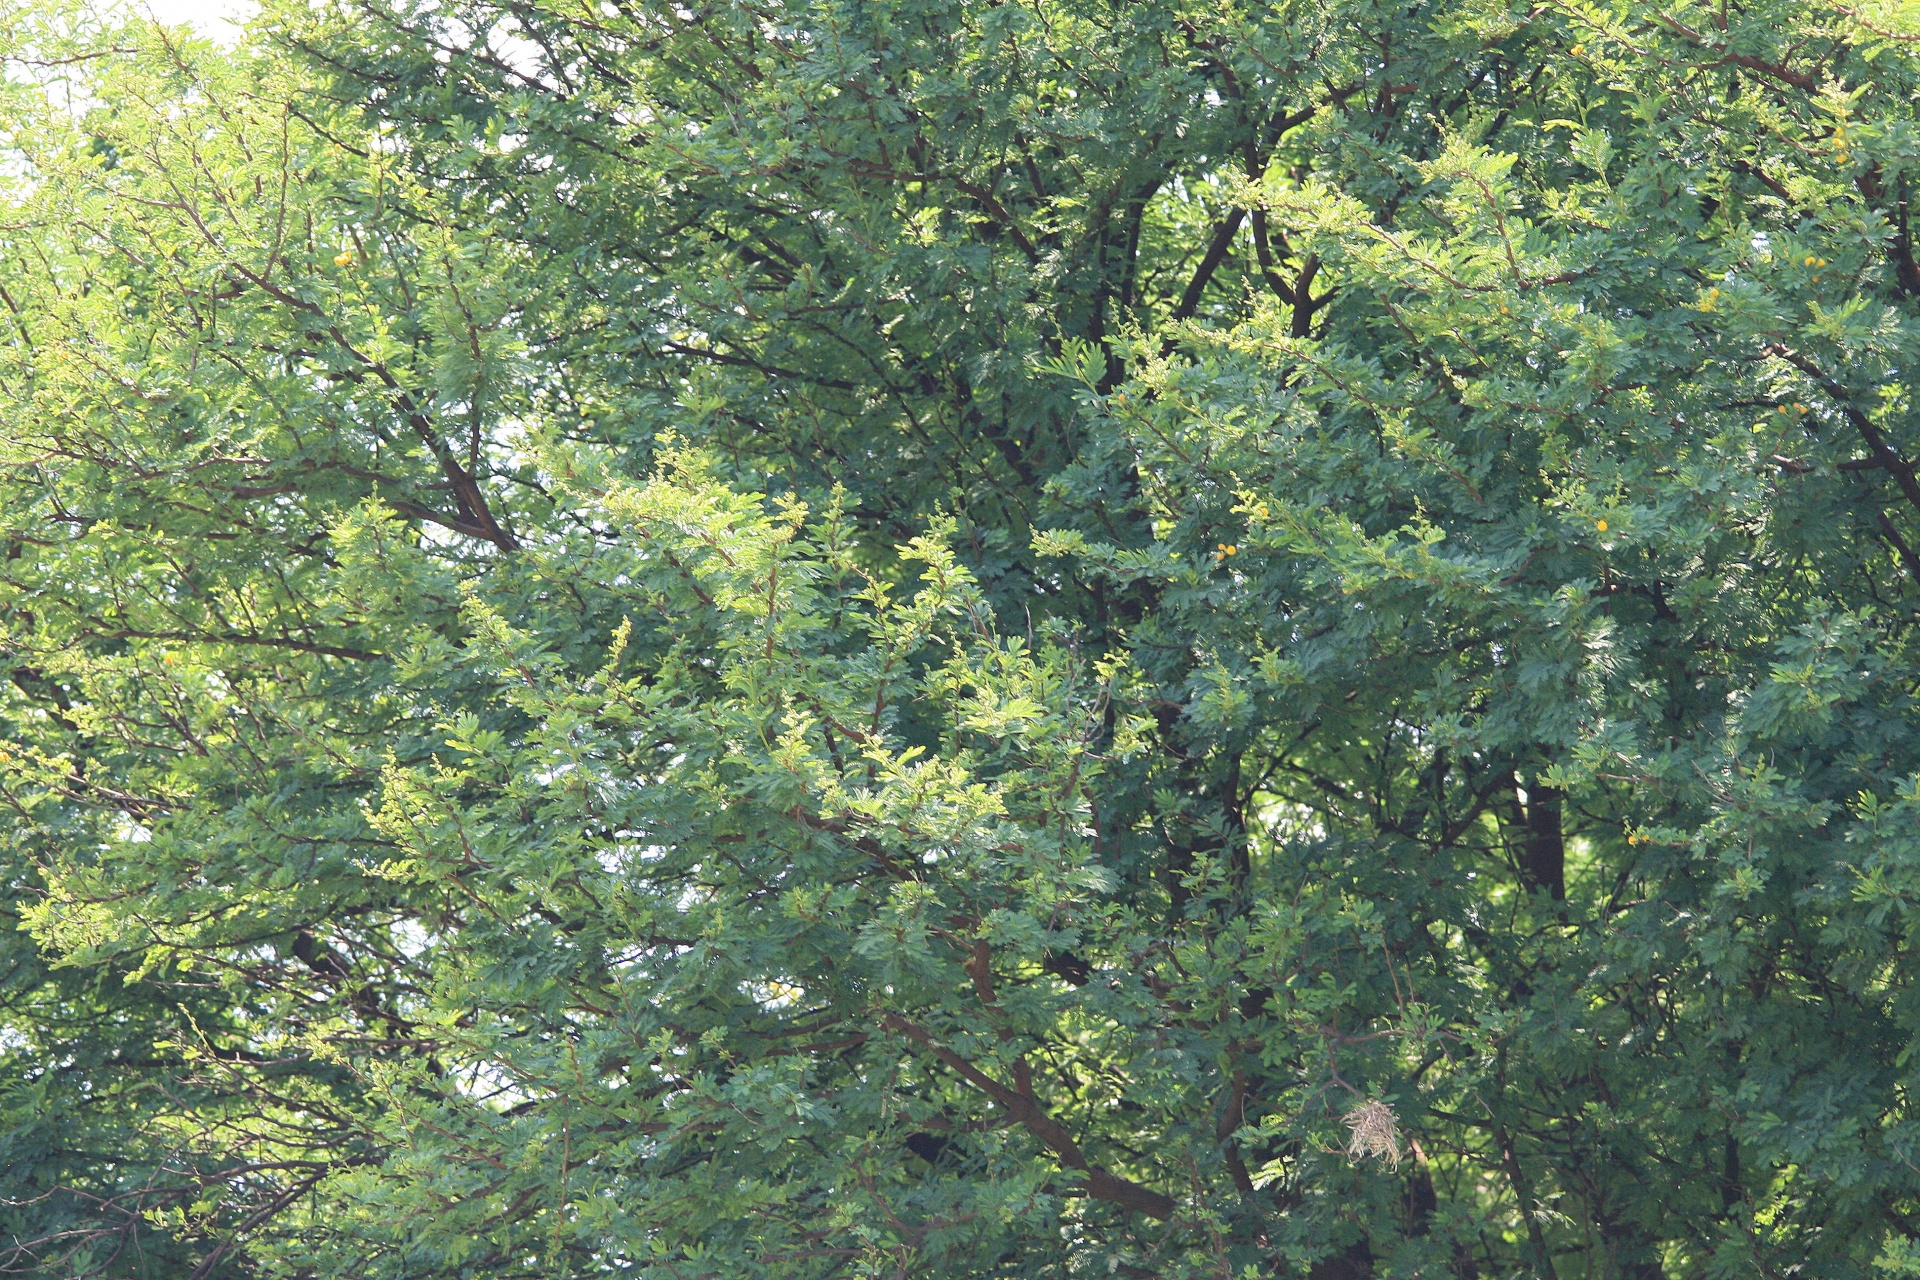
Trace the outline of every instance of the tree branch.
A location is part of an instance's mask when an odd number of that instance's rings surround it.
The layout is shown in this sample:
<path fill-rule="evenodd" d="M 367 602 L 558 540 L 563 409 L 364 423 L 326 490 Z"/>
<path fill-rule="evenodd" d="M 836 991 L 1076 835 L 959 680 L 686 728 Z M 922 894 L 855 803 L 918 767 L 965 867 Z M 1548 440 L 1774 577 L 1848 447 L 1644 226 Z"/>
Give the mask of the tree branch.
<path fill-rule="evenodd" d="M 1234 207 L 1215 229 L 1207 250 L 1170 317 L 1174 320 L 1183 320 L 1192 316 L 1207 285 L 1228 252 L 1233 238 L 1246 214 L 1246 209 Z"/>
<path fill-rule="evenodd" d="M 317 304 L 281 288 L 265 275 L 235 264 L 233 269 L 240 277 L 289 308 L 317 320 L 325 336 L 385 387 L 396 408 L 439 463 L 465 516 L 483 537 L 505 551 L 518 550 L 518 542 L 497 521 L 473 477 L 463 469 L 419 404 L 384 364 L 357 349 Z"/>
<path fill-rule="evenodd" d="M 1890 473 L 1903 494 L 1916 510 L 1920 510 L 1920 479 L 1916 479 L 1914 465 L 1896 452 L 1869 416 L 1852 402 L 1845 388 L 1825 373 L 1808 358 L 1776 342 L 1765 347 L 1766 352 L 1784 360 L 1803 372 L 1825 391 L 1860 434 L 1877 462 Z"/>
<path fill-rule="evenodd" d="M 1068 1131 L 1041 1108 L 1035 1100 L 997 1082 L 955 1052 L 937 1044 L 928 1030 L 891 1012 L 882 1017 L 882 1026 L 900 1033 L 921 1046 L 990 1098 L 1053 1151 L 1061 1164 L 1084 1175 L 1087 1194 L 1161 1221 L 1171 1218 L 1176 1204 L 1171 1198 L 1090 1164 Z"/>

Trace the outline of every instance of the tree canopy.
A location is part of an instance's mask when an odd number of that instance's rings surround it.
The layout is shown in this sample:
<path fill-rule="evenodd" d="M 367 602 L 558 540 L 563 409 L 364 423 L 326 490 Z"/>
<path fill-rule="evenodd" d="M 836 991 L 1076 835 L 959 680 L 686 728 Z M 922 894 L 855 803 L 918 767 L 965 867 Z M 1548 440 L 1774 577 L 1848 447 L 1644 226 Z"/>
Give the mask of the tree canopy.
<path fill-rule="evenodd" d="M 1920 286 L 1908 206 L 1920 174 L 1920 4 L 1874 0 L 271 0 L 234 45 L 62 0 L 0 17 L 0 1272 L 216 1280 L 1068 1278 L 1686 1280 L 1920 1277 L 1920 1100 Z"/>

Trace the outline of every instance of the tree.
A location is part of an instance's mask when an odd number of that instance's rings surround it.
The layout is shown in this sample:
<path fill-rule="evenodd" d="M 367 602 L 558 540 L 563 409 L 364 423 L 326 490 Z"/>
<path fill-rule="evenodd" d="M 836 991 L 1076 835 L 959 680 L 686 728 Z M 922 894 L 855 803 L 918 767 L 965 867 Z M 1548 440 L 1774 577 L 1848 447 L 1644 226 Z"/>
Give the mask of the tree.
<path fill-rule="evenodd" d="M 51 1276 L 516 1277 L 1855 1277 L 1920 1274 L 1915 949 L 1920 933 L 1920 418 L 1920 278 L 1908 226 L 1920 14 L 1910 5 L 1141 0 L 272 2 L 237 48 L 82 9 L 8 17 L 0 345 L 0 791 L 6 810 L 2 1268 Z"/>

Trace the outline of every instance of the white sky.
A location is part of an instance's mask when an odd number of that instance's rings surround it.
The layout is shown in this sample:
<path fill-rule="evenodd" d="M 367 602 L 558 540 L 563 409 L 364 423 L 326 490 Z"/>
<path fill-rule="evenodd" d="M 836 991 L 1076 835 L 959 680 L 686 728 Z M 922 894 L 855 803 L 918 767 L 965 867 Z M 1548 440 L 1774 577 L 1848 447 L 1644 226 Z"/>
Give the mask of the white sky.
<path fill-rule="evenodd" d="M 190 23 L 205 35 L 218 39 L 231 40 L 237 36 L 239 24 L 244 23 L 255 7 L 251 0 L 132 0 L 132 7 L 137 11 L 148 12 L 167 25 Z"/>

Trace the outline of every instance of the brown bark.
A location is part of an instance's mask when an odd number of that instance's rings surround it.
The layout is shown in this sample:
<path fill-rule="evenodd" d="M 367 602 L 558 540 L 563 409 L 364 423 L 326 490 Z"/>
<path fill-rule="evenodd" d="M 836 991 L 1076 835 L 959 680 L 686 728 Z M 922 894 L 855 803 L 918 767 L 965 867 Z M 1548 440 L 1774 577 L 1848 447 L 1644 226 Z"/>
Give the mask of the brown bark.
<path fill-rule="evenodd" d="M 1529 888 L 1544 889 L 1555 902 L 1563 902 L 1566 896 L 1565 879 L 1565 851 L 1562 821 L 1564 796 L 1560 790 L 1541 784 L 1536 780 L 1529 789 L 1524 814 L 1524 831 L 1522 869 Z"/>

